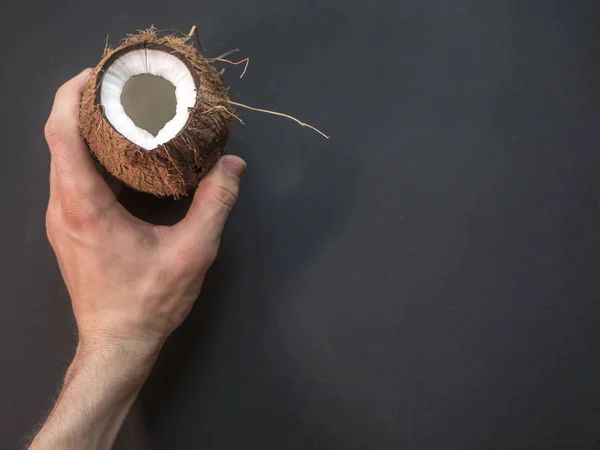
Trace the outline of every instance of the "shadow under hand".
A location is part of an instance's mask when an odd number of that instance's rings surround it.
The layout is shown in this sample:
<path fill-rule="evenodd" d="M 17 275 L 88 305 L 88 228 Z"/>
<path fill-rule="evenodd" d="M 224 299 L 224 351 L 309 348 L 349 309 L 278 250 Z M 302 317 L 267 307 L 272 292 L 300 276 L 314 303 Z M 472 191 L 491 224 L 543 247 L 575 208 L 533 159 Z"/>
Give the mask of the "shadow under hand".
<path fill-rule="evenodd" d="M 154 225 L 172 226 L 182 220 L 185 216 L 193 199 L 193 193 L 189 193 L 186 197 L 181 198 L 177 200 L 171 197 L 166 197 L 160 198 L 150 194 L 139 192 L 127 186 L 123 186 L 118 198 L 120 203 L 133 215 L 138 218 Z"/>

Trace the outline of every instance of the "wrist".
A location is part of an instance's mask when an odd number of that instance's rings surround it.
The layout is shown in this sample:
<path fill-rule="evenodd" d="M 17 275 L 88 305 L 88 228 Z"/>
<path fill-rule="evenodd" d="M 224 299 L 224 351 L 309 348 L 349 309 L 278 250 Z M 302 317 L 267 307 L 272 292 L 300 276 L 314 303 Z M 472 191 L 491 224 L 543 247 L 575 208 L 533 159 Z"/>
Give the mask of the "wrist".
<path fill-rule="evenodd" d="M 134 327 L 127 323 L 118 325 L 100 325 L 92 326 L 88 323 L 80 323 L 79 328 L 78 353 L 86 354 L 103 353 L 115 353 L 115 357 L 119 355 L 133 357 L 156 357 L 158 353 L 164 344 L 167 336 L 149 329 L 142 331 L 133 331 Z"/>
<path fill-rule="evenodd" d="M 163 342 L 158 340 L 128 338 L 110 339 L 86 335 L 80 337 L 74 358 L 66 374 L 65 381 L 67 382 L 79 373 L 94 370 L 104 375 L 105 379 L 116 383 L 125 382 L 132 385 L 143 384 L 155 362 Z"/>

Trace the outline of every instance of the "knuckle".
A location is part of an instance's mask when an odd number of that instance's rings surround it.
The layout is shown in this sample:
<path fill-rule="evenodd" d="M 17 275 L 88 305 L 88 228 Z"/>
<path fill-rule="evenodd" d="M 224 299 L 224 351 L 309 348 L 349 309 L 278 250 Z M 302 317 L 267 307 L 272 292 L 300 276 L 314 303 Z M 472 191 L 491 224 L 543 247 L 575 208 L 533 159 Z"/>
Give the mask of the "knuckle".
<path fill-rule="evenodd" d="M 99 214 L 90 205 L 81 205 L 80 202 L 64 201 L 62 203 L 62 209 L 65 222 L 72 228 L 81 230 L 90 228 L 96 225 L 99 219 Z"/>
<path fill-rule="evenodd" d="M 219 205 L 224 207 L 229 210 L 233 208 L 237 201 L 237 191 L 234 189 L 228 186 L 220 184 L 215 184 L 213 191 L 213 200 Z"/>
<path fill-rule="evenodd" d="M 50 117 L 46 123 L 44 129 L 44 135 L 47 142 L 50 146 L 57 144 L 61 139 L 62 131 L 60 126 L 54 118 Z"/>
<path fill-rule="evenodd" d="M 90 214 L 83 212 L 78 213 L 73 213 L 65 215 L 65 220 L 72 228 L 80 230 L 86 230 L 90 228 L 95 225 L 96 221 L 94 217 Z"/>
<path fill-rule="evenodd" d="M 55 228 L 57 225 L 58 215 L 55 207 L 49 206 L 46 213 L 45 222 L 46 228 L 48 232 L 52 232 Z"/>

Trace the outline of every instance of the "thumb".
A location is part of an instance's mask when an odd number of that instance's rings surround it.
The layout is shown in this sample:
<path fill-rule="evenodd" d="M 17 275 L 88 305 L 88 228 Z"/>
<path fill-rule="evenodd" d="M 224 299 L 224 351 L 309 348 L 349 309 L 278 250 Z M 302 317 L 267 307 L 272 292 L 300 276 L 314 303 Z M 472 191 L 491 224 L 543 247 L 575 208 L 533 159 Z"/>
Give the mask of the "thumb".
<path fill-rule="evenodd" d="M 194 241 L 197 245 L 203 245 L 219 242 L 224 227 L 229 214 L 237 201 L 241 179 L 246 169 L 246 162 L 237 156 L 227 155 L 222 157 L 206 176 L 201 180 L 195 193 L 193 201 L 185 218 L 175 226 L 177 234 L 182 234 L 184 239 L 189 244 Z"/>

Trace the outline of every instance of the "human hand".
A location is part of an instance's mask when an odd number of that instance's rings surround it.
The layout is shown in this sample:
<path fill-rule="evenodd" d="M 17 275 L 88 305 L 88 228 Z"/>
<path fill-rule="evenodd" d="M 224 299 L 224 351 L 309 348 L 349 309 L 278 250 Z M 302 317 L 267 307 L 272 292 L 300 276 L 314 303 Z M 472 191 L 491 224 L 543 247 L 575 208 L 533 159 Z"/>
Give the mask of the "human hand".
<path fill-rule="evenodd" d="M 79 342 L 76 353 L 67 371 L 63 387 L 54 408 L 31 444 L 30 449 L 65 448 L 82 448 L 104 450 L 111 448 L 118 431 L 151 369 L 157 354 L 167 337 L 187 316 L 199 294 L 206 272 L 215 259 L 226 220 L 237 199 L 240 178 L 245 170 L 245 162 L 234 156 L 224 156 L 200 183 L 186 217 L 173 227 L 154 226 L 130 215 L 118 202 L 113 191 L 97 171 L 90 154 L 78 131 L 78 110 L 82 89 L 89 77 L 89 69 L 59 88 L 45 132 L 51 154 L 50 195 L 46 219 L 47 232 L 70 295 L 79 332 Z"/>
<path fill-rule="evenodd" d="M 118 202 L 113 192 L 97 171 L 87 148 L 78 131 L 78 110 L 82 89 L 90 75 L 88 69 L 63 85 L 57 93 L 51 115 L 46 125 L 45 134 L 51 153 L 50 196 L 46 220 L 48 238 L 56 254 L 61 271 L 70 295 L 79 332 L 80 348 L 91 350 L 105 347 L 131 345 L 157 350 L 168 336 L 186 318 L 199 294 L 206 273 L 216 257 L 226 219 L 236 202 L 240 180 L 246 167 L 244 161 L 234 156 L 224 156 L 200 183 L 186 217 L 173 227 L 154 226 L 130 215 Z"/>

